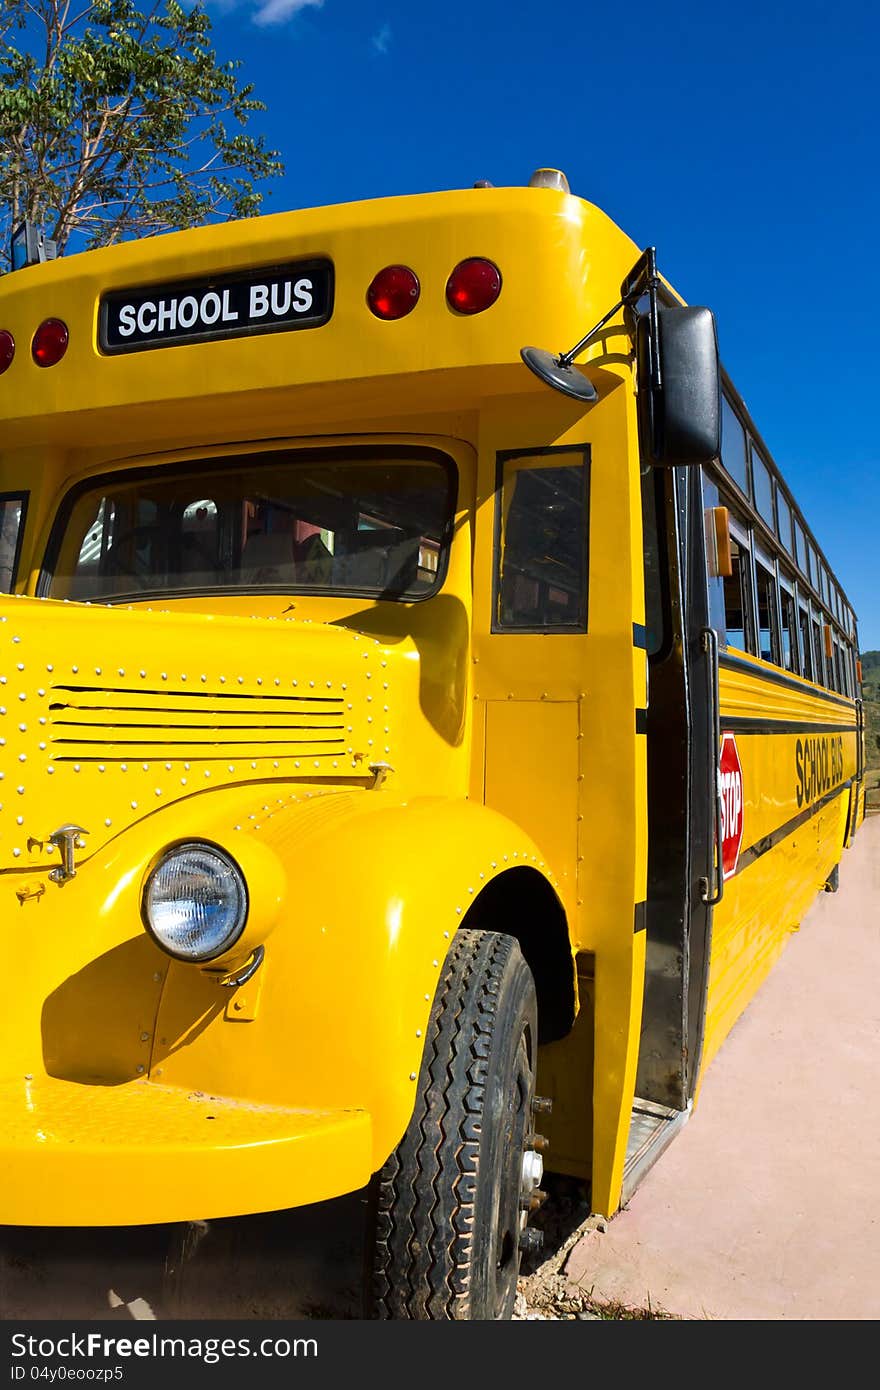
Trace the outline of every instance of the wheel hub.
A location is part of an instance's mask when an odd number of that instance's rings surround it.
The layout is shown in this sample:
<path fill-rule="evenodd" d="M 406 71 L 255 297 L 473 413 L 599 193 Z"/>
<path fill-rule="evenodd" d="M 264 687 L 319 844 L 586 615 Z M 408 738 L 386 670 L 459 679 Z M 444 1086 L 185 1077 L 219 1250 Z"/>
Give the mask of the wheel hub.
<path fill-rule="evenodd" d="M 521 1187 L 522 1197 L 529 1198 L 539 1186 L 543 1175 L 543 1160 L 542 1155 L 533 1150 L 529 1149 L 522 1154 L 521 1181 Z"/>

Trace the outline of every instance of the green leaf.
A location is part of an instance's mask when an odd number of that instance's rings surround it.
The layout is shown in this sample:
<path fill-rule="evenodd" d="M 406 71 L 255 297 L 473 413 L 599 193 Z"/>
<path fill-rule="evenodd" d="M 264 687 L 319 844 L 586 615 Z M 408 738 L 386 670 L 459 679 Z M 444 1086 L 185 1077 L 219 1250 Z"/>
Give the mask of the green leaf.
<path fill-rule="evenodd" d="M 2 0 L 0 11 L 0 246 L 8 246 L 10 223 L 26 215 L 43 220 L 60 246 L 92 247 L 211 221 L 257 215 L 264 195 L 257 185 L 284 173 L 278 151 L 266 147 L 264 137 L 244 130 L 253 114 L 267 110 L 248 84 L 238 85 L 239 59 L 218 59 L 212 45 L 210 18 L 199 4 L 188 11 L 176 0 L 165 0 L 164 7 L 145 12 L 130 0 L 94 0 L 60 39 L 53 25 L 53 0 Z"/>

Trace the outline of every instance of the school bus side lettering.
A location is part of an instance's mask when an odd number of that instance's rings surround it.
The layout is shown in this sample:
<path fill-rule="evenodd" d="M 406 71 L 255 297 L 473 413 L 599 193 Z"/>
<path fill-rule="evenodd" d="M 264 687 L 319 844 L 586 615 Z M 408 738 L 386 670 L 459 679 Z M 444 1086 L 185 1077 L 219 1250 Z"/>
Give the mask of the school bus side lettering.
<path fill-rule="evenodd" d="M 843 735 L 829 736 L 810 736 L 796 741 L 795 754 L 795 785 L 797 806 L 810 805 L 835 787 L 844 779 Z"/>

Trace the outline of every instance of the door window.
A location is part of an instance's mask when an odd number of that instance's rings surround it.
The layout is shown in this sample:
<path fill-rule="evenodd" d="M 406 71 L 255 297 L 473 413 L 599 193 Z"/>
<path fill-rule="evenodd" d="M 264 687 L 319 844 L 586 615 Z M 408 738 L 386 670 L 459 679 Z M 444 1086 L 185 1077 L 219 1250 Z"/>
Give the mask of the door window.
<path fill-rule="evenodd" d="M 554 449 L 547 452 L 499 456 L 500 494 L 496 552 L 495 617 L 493 631 L 587 631 L 588 509 L 588 463 L 585 449 Z"/>

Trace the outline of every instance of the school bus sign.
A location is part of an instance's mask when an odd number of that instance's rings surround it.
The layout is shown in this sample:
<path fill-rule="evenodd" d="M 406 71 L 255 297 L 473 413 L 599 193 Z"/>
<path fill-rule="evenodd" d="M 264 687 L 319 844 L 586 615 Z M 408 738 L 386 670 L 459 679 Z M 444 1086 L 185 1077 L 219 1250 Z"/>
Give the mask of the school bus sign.
<path fill-rule="evenodd" d="M 728 732 L 723 734 L 720 758 L 719 773 L 721 802 L 722 850 L 723 876 L 725 880 L 731 877 L 736 871 L 743 835 L 743 781 L 742 768 L 734 734 Z"/>

